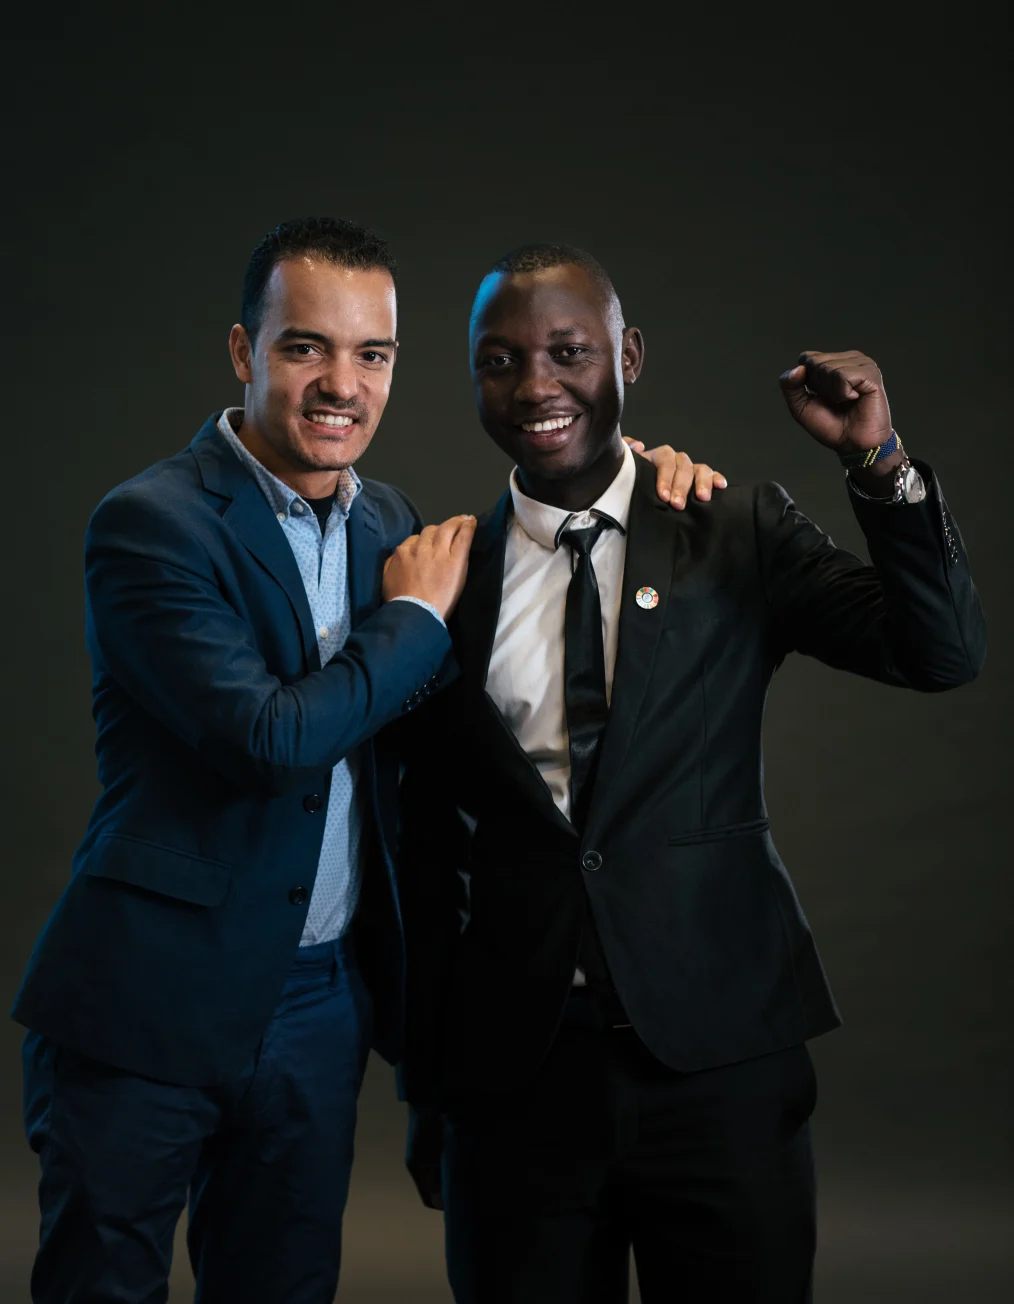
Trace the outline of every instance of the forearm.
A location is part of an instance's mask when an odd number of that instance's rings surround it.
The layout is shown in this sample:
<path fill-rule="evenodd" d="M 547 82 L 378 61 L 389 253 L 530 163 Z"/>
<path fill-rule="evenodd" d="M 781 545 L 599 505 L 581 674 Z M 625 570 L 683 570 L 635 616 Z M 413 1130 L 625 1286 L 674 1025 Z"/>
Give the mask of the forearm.
<path fill-rule="evenodd" d="M 99 673 L 108 673 L 129 699 L 181 739 L 230 780 L 280 793 L 328 770 L 359 744 L 426 697 L 451 647 L 444 621 L 425 604 L 411 601 L 387 602 L 359 625 L 325 667 L 309 669 L 316 659 L 315 634 L 302 632 L 294 621 L 289 631 L 275 629 L 277 621 L 294 619 L 280 592 L 269 587 L 268 600 L 258 609 L 198 530 L 188 529 L 185 520 L 149 494 L 125 491 L 105 499 L 91 520 L 86 541 L 86 583 L 89 647 Z"/>
<path fill-rule="evenodd" d="M 323 770 L 327 770 L 365 741 L 414 708 L 435 682 L 451 645 L 443 624 L 422 605 L 398 602 L 386 605 L 351 635 L 339 653 L 327 665 L 289 686 L 262 685 L 257 695 L 233 694 L 233 710 L 209 709 L 198 750 L 214 767 L 249 777 L 277 794 L 288 790 Z"/>
<path fill-rule="evenodd" d="M 937 691 L 965 684 L 976 677 L 985 659 L 986 639 L 985 622 L 961 537 L 948 510 L 938 482 L 929 465 L 916 463 L 927 490 L 923 502 L 888 504 L 872 502 L 850 490 L 850 498 L 882 587 L 886 636 L 895 663 L 912 686 L 925 691 Z"/>
<path fill-rule="evenodd" d="M 852 491 L 849 497 L 867 539 L 872 565 L 839 548 L 795 507 L 778 485 L 759 485 L 754 502 L 764 588 L 772 610 L 775 659 L 794 649 L 831 665 L 887 683 L 932 692 L 969 682 L 981 666 L 985 648 L 984 625 L 959 534 L 950 521 L 931 470 L 923 467 L 929 492 L 924 502 L 894 505 L 867 501 Z"/>
<path fill-rule="evenodd" d="M 404 601 L 385 605 L 358 628 L 328 665 L 285 683 L 272 673 L 252 639 L 252 631 L 209 580 L 163 564 L 125 564 L 116 559 L 89 572 L 89 641 L 93 654 L 134 702 L 178 736 L 231 781 L 281 792 L 331 767 L 352 749 L 415 704 L 420 690 L 435 677 L 451 646 L 445 627 L 424 608 Z"/>

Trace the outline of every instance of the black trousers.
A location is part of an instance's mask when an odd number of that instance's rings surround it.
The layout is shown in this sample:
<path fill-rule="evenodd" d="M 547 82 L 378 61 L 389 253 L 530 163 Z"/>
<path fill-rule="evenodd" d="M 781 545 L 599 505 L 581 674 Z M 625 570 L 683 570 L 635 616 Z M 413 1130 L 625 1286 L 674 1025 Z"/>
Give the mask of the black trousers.
<path fill-rule="evenodd" d="M 534 1084 L 517 1094 L 478 1094 L 454 1105 L 448 1115 L 443 1164 L 448 1271 L 457 1304 L 624 1304 L 632 1247 L 643 1304 L 809 1304 L 815 1243 L 815 1183 L 808 1121 L 817 1095 L 812 1062 L 804 1045 L 718 1069 L 679 1075 L 656 1061 L 631 1030 L 608 1027 L 584 996 L 574 994 L 558 1037 Z"/>

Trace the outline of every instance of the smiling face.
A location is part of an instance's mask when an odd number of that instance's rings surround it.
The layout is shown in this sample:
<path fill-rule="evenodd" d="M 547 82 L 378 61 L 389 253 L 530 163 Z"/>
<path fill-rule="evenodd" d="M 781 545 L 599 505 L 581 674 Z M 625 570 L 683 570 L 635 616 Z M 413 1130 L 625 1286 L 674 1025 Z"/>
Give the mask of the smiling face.
<path fill-rule="evenodd" d="M 643 344 L 637 328 L 623 329 L 618 301 L 583 267 L 567 264 L 533 272 L 490 274 L 482 283 L 474 305 L 470 334 L 472 376 L 481 423 L 494 442 L 517 463 L 521 487 L 528 495 L 571 508 L 578 499 L 595 500 L 615 476 L 623 451 L 619 427 L 625 386 L 637 378 L 643 359 Z"/>
<path fill-rule="evenodd" d="M 396 352 L 396 300 L 393 279 L 384 269 L 359 270 L 337 266 L 313 254 L 280 261 L 273 270 L 266 288 L 263 313 L 255 340 L 251 342 L 243 326 L 233 326 L 230 347 L 237 376 L 246 386 L 243 426 L 239 435 L 253 454 L 272 472 L 305 496 L 319 497 L 333 491 L 338 472 L 354 463 L 367 448 L 387 404 Z"/>

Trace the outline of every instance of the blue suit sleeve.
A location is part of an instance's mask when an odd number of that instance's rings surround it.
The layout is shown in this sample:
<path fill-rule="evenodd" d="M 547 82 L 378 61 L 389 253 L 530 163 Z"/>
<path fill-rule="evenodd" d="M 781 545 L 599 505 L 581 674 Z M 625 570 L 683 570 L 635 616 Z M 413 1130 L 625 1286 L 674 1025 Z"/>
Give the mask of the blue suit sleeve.
<path fill-rule="evenodd" d="M 190 745 L 205 761 L 234 782 L 280 794 L 323 772 L 406 710 L 408 699 L 438 673 L 451 648 L 448 632 L 429 612 L 410 602 L 386 603 L 351 634 L 342 649 L 323 667 L 288 685 L 269 671 L 248 624 L 231 601 L 199 534 L 168 507 L 138 495 L 116 494 L 104 501 L 91 520 L 86 546 L 86 583 L 90 640 L 108 671 L 137 704 Z"/>

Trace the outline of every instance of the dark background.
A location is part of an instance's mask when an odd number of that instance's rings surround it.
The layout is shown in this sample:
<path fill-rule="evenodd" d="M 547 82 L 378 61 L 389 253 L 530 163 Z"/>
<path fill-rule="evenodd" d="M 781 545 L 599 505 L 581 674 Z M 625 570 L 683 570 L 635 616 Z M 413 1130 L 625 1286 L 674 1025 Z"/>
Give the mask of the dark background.
<path fill-rule="evenodd" d="M 822 1176 L 821 1304 L 1001 1300 L 1010 1286 L 1009 1088 L 1011 675 L 1009 371 L 1005 29 L 990 8 L 912 12 L 893 24 L 884 12 L 784 11 L 747 31 L 732 12 L 713 7 L 695 30 L 618 11 L 600 20 L 584 10 L 357 11 L 290 8 L 269 13 L 141 28 L 57 15 L 6 48 L 4 355 L 4 833 L 2 990 L 11 999 L 33 939 L 58 894 L 96 793 L 82 611 L 81 539 L 89 513 L 108 488 L 187 443 L 209 411 L 242 400 L 225 352 L 247 254 L 277 220 L 313 212 L 347 215 L 383 230 L 401 258 L 401 352 L 389 412 L 360 469 L 405 487 L 429 519 L 487 506 L 503 489 L 509 467 L 476 426 L 467 379 L 466 322 L 471 293 L 493 257 L 526 239 L 560 239 L 589 247 L 612 272 L 630 321 L 647 337 L 647 367 L 624 422 L 625 433 L 687 449 L 739 480 L 777 478 L 839 542 L 861 548 L 835 461 L 791 423 L 774 382 L 802 348 L 862 348 L 879 360 L 904 443 L 938 470 L 967 544 L 990 624 L 990 662 L 974 686 L 934 698 L 885 689 L 795 659 L 776 678 L 766 724 L 767 787 L 776 840 L 797 882 L 847 1021 L 813 1048 L 822 1084 L 815 1129 Z M 418 1210 L 400 1164 L 402 1121 L 387 1068 L 373 1064 L 366 1086 L 341 1298 L 349 1304 L 443 1302 L 438 1216 Z M 0 1030 L 0 1301 L 25 1301 L 35 1221 L 33 1162 L 19 1133 L 18 1028 Z M 174 1300 L 187 1298 L 182 1258 Z"/>

